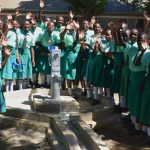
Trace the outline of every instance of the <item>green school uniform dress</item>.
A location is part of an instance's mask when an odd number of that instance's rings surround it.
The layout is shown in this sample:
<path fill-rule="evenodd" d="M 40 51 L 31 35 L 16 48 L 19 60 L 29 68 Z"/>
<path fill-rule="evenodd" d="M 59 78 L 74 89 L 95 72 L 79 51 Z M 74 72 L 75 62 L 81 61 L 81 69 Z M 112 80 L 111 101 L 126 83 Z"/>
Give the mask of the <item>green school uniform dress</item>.
<path fill-rule="evenodd" d="M 80 51 L 81 63 L 82 67 L 81 72 L 81 76 L 84 77 L 86 76 L 86 70 L 89 56 L 90 49 L 86 48 L 85 49 L 84 51 Z M 88 30 L 86 31 L 85 32 L 85 42 L 89 43 L 89 41 L 90 37 L 94 35 L 94 31 L 92 30 Z"/>
<path fill-rule="evenodd" d="M 65 26 L 59 26 L 61 27 L 57 26 L 54 28 L 54 31 L 56 31 L 60 33 L 65 29 Z"/>
<path fill-rule="evenodd" d="M 106 56 L 103 56 L 103 60 L 104 58 L 103 63 L 104 67 L 103 74 L 103 82 L 102 80 L 103 84 L 103 87 L 107 88 L 111 88 L 112 76 L 113 71 L 114 67 L 114 64 L 113 59 Z M 102 40 L 102 48 L 104 53 L 108 53 L 109 52 L 113 53 L 114 51 L 114 40 L 109 41 L 105 40 Z"/>
<path fill-rule="evenodd" d="M 139 109 L 140 114 L 138 119 L 143 125 L 150 126 L 150 73 L 148 76 L 148 72 L 146 74 L 147 78 L 145 80 L 143 95 L 140 106 L 140 111 Z M 148 70 L 148 66 L 150 62 L 150 48 L 149 51 L 148 49 L 146 53 L 145 51 L 145 55 L 146 55 L 144 60 L 143 61 L 143 65 L 146 66 L 147 70 Z"/>
<path fill-rule="evenodd" d="M 126 41 L 126 46 L 124 50 L 124 61 L 122 69 L 121 80 L 120 90 L 119 94 L 120 96 L 124 96 L 125 97 L 125 101 L 126 107 L 128 102 L 127 97 L 128 89 L 129 81 L 130 73 L 129 64 L 129 60 L 128 51 L 130 51 L 132 49 L 131 44 L 131 43 L 129 40 L 127 43 Z"/>
<path fill-rule="evenodd" d="M 87 62 L 89 55 L 89 50 L 90 49 L 86 48 L 85 49 L 81 51 L 81 49 L 78 53 L 76 61 L 77 65 L 76 77 L 76 80 L 79 80 L 83 77 L 85 77 L 86 70 Z M 85 32 L 85 40 L 84 38 L 85 42 L 89 39 L 87 38 L 89 38 L 94 35 L 94 31 L 92 30 L 88 30 L 86 31 Z"/>
<path fill-rule="evenodd" d="M 76 52 L 76 56 L 77 55 L 75 60 L 76 68 L 76 75 L 75 80 L 79 80 L 83 77 L 82 74 L 82 66 L 83 68 L 82 64 L 83 66 L 82 61 L 83 61 L 82 58 L 82 53 L 80 49 L 81 45 L 79 40 L 76 44 L 75 48 Z"/>
<path fill-rule="evenodd" d="M 37 68 L 40 73 L 49 74 L 51 73 L 51 68 L 49 60 L 49 56 L 50 52 L 48 49 L 48 47 L 54 45 L 52 46 L 57 46 L 58 44 L 59 42 L 60 44 L 60 39 L 59 32 L 55 31 L 54 31 L 50 34 L 47 29 L 43 31 L 40 35 L 38 40 L 41 44 L 42 45 L 42 49 L 38 51 L 40 52 L 40 51 L 44 52 L 44 55 L 39 54 L 39 56 L 37 64 Z"/>
<path fill-rule="evenodd" d="M 9 30 L 6 36 L 7 41 L 8 45 L 11 49 L 11 52 L 9 57 L 3 69 L 2 74 L 2 78 L 5 79 L 16 79 L 17 77 L 17 73 L 18 72 L 17 68 L 13 65 L 16 64 L 16 50 L 18 46 L 19 42 L 19 38 L 18 36 L 20 32 L 19 28 L 18 30 L 15 30 L 17 31 L 10 29 L 12 30 Z"/>
<path fill-rule="evenodd" d="M 38 22 L 37 25 L 37 27 L 41 28 L 43 30 L 47 29 L 46 28 L 46 26 L 44 22 Z"/>
<path fill-rule="evenodd" d="M 76 41 L 76 33 L 74 32 L 69 32 L 69 31 L 65 34 L 64 38 L 65 48 L 66 46 L 65 53 L 63 58 L 62 67 L 61 65 L 63 72 L 62 76 L 67 79 L 70 80 L 75 80 L 76 78 L 76 74 L 77 64 L 76 59 L 80 49 L 80 45 L 79 41 Z"/>
<path fill-rule="evenodd" d="M 99 87 L 101 84 L 101 80 L 99 80 L 101 73 L 101 69 L 103 65 L 102 66 L 103 59 L 103 55 L 102 57 L 101 51 L 100 53 L 97 49 L 96 52 L 92 52 L 94 51 L 92 50 L 89 51 L 89 56 L 87 64 L 86 72 L 86 76 L 85 76 L 87 83 L 91 84 L 96 87 Z M 93 48 L 95 42 L 94 41 L 94 35 L 89 38 L 89 42 L 86 43 L 90 44 Z M 101 38 L 100 36 L 98 40 L 99 42 L 100 44 L 101 42 Z"/>
<path fill-rule="evenodd" d="M 134 65 L 135 60 L 137 55 L 138 55 L 142 52 L 137 52 L 137 53 L 132 59 L 130 63 L 131 74 L 130 76 L 128 92 L 128 107 L 130 112 L 132 116 L 136 117 L 138 119 L 139 117 L 140 107 L 143 94 L 143 90 L 142 92 L 139 88 L 140 85 L 144 84 L 145 76 L 146 72 L 146 68 L 144 64 L 144 63 L 147 58 L 147 52 L 144 53 L 141 59 L 141 64 L 137 66 Z"/>
<path fill-rule="evenodd" d="M 2 70 L 4 68 L 0 68 L 0 112 L 6 112 L 5 98 L 4 97 L 2 85 L 2 80 L 1 76 Z M 0 44 L 0 65 L 2 61 L 2 47 Z"/>
<path fill-rule="evenodd" d="M 39 59 L 39 50 L 37 45 L 36 47 L 36 43 L 38 40 L 40 35 L 43 31 L 42 28 L 38 27 L 37 27 L 33 30 L 32 28 L 31 33 L 33 34 L 34 42 L 33 42 L 35 46 L 34 47 L 34 53 L 35 57 L 34 55 L 35 61 L 35 66 L 33 68 L 33 73 L 37 73 L 38 71 L 38 66 L 37 66 Z"/>
<path fill-rule="evenodd" d="M 111 87 L 114 93 L 119 93 L 121 80 L 122 67 L 124 56 L 124 49 L 126 49 L 122 46 L 117 46 L 116 50 L 115 51 L 113 57 L 114 55 L 114 70 L 112 79 L 112 83 Z"/>
<path fill-rule="evenodd" d="M 20 30 L 19 38 L 19 42 L 18 49 L 20 62 L 19 66 L 18 75 L 18 79 L 31 79 L 32 77 L 32 68 L 31 53 L 30 48 L 34 46 L 34 42 L 33 38 L 34 39 L 33 35 L 30 31 L 28 32 L 23 31 L 25 30 Z"/>

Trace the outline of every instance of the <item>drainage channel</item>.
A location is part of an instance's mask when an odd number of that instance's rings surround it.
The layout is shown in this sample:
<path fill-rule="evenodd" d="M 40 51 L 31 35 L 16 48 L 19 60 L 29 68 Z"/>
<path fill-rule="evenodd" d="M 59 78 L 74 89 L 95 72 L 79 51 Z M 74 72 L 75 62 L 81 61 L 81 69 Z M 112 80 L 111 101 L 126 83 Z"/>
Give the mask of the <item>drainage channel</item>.
<path fill-rule="evenodd" d="M 74 137 L 74 139 L 78 144 L 81 150 L 88 150 L 87 146 L 86 145 L 83 141 L 81 136 L 80 136 L 79 132 L 73 125 L 72 123 L 71 125 L 70 118 L 71 113 L 65 112 L 67 113 L 64 112 L 59 115 L 59 116 L 61 120 L 65 123 L 67 128 L 73 133 Z"/>

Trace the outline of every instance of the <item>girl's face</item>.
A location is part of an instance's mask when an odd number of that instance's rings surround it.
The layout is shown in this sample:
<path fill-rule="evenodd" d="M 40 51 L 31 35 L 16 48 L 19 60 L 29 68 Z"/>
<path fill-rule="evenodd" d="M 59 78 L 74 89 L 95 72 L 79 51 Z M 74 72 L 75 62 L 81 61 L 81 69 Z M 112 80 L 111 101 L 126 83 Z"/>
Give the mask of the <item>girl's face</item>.
<path fill-rule="evenodd" d="M 54 23 L 52 22 L 50 22 L 47 24 L 47 28 L 49 32 L 52 32 L 54 29 Z"/>
<path fill-rule="evenodd" d="M 60 28 L 62 26 L 64 22 L 64 18 L 62 17 L 58 17 L 57 20 L 57 24 Z"/>
<path fill-rule="evenodd" d="M 124 41 L 126 42 L 127 41 L 130 39 L 130 30 L 126 30 L 128 31 L 124 31 L 122 36 Z"/>
<path fill-rule="evenodd" d="M 146 34 L 143 34 L 139 36 L 138 40 L 138 44 L 140 47 L 140 48 L 144 49 L 148 47 L 148 42 L 149 44 L 148 39 Z"/>
<path fill-rule="evenodd" d="M 89 22 L 85 20 L 84 22 L 83 20 L 83 26 L 82 24 L 83 30 L 88 30 L 89 26 Z"/>
<path fill-rule="evenodd" d="M 110 32 L 106 32 L 106 37 L 107 41 L 111 41 L 112 39 L 112 34 Z"/>
<path fill-rule="evenodd" d="M 18 22 L 17 21 L 13 21 L 12 24 L 13 29 L 16 30 L 18 27 Z"/>
<path fill-rule="evenodd" d="M 100 33 L 101 29 L 101 28 L 100 24 L 97 23 L 93 25 L 95 26 L 93 27 L 94 29 L 95 34 L 96 33 Z"/>
<path fill-rule="evenodd" d="M 79 37 L 80 41 L 84 40 L 85 36 L 85 33 L 84 32 L 80 32 L 79 35 Z"/>
<path fill-rule="evenodd" d="M 30 21 L 25 21 L 23 25 L 23 29 L 26 31 L 29 31 L 31 26 L 29 22 Z"/>
<path fill-rule="evenodd" d="M 37 27 L 37 23 L 33 21 L 31 25 L 31 28 L 34 29 Z"/>
<path fill-rule="evenodd" d="M 130 36 L 130 40 L 133 42 L 137 41 L 138 31 L 136 30 L 131 30 Z"/>

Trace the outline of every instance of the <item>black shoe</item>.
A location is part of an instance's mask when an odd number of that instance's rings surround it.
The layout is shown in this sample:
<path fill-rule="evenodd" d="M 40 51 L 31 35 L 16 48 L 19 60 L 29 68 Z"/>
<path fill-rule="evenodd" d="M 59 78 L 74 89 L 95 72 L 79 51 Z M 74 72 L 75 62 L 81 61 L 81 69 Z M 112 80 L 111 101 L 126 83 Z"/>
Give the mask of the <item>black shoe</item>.
<path fill-rule="evenodd" d="M 101 103 L 97 100 L 93 100 L 91 103 L 91 105 L 97 105 Z"/>
<path fill-rule="evenodd" d="M 36 88 L 40 88 L 40 84 L 36 83 L 35 86 Z"/>
<path fill-rule="evenodd" d="M 129 125 L 131 123 L 131 119 L 127 119 L 127 120 L 120 119 L 120 122 L 124 125 Z"/>
<path fill-rule="evenodd" d="M 78 100 L 80 98 L 76 95 L 72 95 L 72 97 L 76 100 Z"/>
<path fill-rule="evenodd" d="M 147 137 L 148 139 L 148 136 L 146 132 L 143 131 L 142 130 L 140 135 L 141 137 L 146 139 Z"/>
<path fill-rule="evenodd" d="M 120 105 L 115 105 L 114 108 L 114 113 L 122 113 L 122 107 L 121 109 Z"/>
<path fill-rule="evenodd" d="M 122 120 L 129 120 L 131 117 L 130 113 L 126 116 L 122 117 Z"/>
<path fill-rule="evenodd" d="M 45 84 L 41 84 L 40 88 L 41 87 L 42 88 L 46 88 L 47 85 Z"/>
<path fill-rule="evenodd" d="M 27 84 L 25 88 L 28 89 L 33 87 L 31 86 L 33 85 Z"/>
<path fill-rule="evenodd" d="M 84 91 L 83 91 L 81 95 L 84 96 L 88 95 L 87 94 L 86 90 Z"/>
<path fill-rule="evenodd" d="M 130 123 L 127 127 L 127 129 L 129 132 L 135 130 L 135 128 L 134 124 Z"/>
<path fill-rule="evenodd" d="M 35 84 L 34 85 L 33 83 L 32 88 L 40 88 L 41 86 L 37 83 Z"/>
<path fill-rule="evenodd" d="M 50 84 L 47 84 L 45 87 L 48 89 L 50 89 Z"/>

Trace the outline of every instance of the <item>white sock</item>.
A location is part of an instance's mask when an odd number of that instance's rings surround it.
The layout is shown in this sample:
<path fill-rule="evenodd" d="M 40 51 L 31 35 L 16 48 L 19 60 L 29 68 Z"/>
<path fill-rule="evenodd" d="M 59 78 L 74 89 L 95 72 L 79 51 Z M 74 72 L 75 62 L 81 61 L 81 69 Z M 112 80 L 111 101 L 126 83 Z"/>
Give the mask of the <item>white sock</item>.
<path fill-rule="evenodd" d="M 135 125 L 136 121 L 136 118 L 133 116 L 130 117 L 130 118 L 133 124 Z"/>
<path fill-rule="evenodd" d="M 26 79 L 22 79 L 22 89 L 25 89 L 27 85 L 28 84 Z M 20 84 L 20 79 L 19 82 Z M 19 88 L 19 85 L 18 86 Z"/>
<path fill-rule="evenodd" d="M 87 90 L 87 98 L 91 98 L 90 91 L 90 89 L 89 88 L 85 89 Z"/>
<path fill-rule="evenodd" d="M 13 87 L 14 85 L 13 80 L 11 80 L 9 81 L 10 91 L 14 91 Z"/>
<path fill-rule="evenodd" d="M 72 96 L 73 92 L 72 94 L 72 88 L 68 88 L 68 92 L 69 96 Z"/>
<path fill-rule="evenodd" d="M 147 133 L 149 137 L 150 135 L 150 127 L 147 127 Z"/>
<path fill-rule="evenodd" d="M 139 131 L 140 129 L 141 131 L 142 125 L 138 123 L 135 123 L 135 129 Z"/>
<path fill-rule="evenodd" d="M 23 80 L 18 80 L 18 89 L 21 90 L 23 89 Z"/>
<path fill-rule="evenodd" d="M 98 100 L 98 87 L 93 87 L 94 91 L 94 100 Z"/>
<path fill-rule="evenodd" d="M 147 132 L 147 127 L 143 125 L 142 127 L 142 131 L 145 132 Z"/>
<path fill-rule="evenodd" d="M 110 88 L 106 88 L 106 92 L 107 98 L 110 98 L 111 97 Z"/>
<path fill-rule="evenodd" d="M 6 80 L 5 78 L 5 84 L 6 92 L 9 92 L 9 80 Z"/>
<path fill-rule="evenodd" d="M 82 92 L 86 91 L 84 90 L 86 89 L 82 88 Z"/>
<path fill-rule="evenodd" d="M 124 96 L 120 96 L 120 106 L 123 108 L 127 107 L 126 106 L 125 101 L 125 97 Z"/>
<path fill-rule="evenodd" d="M 93 87 L 90 87 L 90 97 L 93 97 L 93 89 L 94 91 Z"/>
<path fill-rule="evenodd" d="M 51 75 L 49 74 L 47 75 L 46 76 L 46 81 L 49 86 L 51 82 Z"/>
<path fill-rule="evenodd" d="M 78 86 L 77 85 L 73 85 L 73 94 L 76 95 Z"/>
<path fill-rule="evenodd" d="M 101 87 L 99 88 L 98 89 L 99 92 L 97 92 L 101 95 L 105 94 L 103 92 L 103 88 Z"/>
<path fill-rule="evenodd" d="M 42 73 L 41 76 L 41 84 L 45 84 L 45 74 Z"/>

